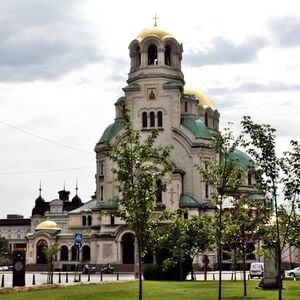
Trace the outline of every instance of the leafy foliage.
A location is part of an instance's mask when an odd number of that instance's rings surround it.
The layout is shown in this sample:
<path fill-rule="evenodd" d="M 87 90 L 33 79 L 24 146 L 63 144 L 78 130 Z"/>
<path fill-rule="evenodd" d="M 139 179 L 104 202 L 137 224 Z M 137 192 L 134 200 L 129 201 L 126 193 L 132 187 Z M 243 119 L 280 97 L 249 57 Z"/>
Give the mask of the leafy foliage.
<path fill-rule="evenodd" d="M 145 255 L 147 243 L 151 234 L 153 214 L 155 206 L 157 194 L 157 189 L 156 184 L 159 179 L 160 183 L 159 189 L 163 192 L 166 188 L 168 180 L 168 173 L 173 169 L 174 165 L 169 161 L 169 157 L 172 147 L 154 146 L 159 133 L 157 130 L 152 130 L 148 137 L 142 138 L 140 131 L 133 128 L 125 103 L 122 103 L 122 113 L 124 121 L 124 130 L 122 136 L 117 136 L 117 142 L 109 146 L 109 156 L 116 166 L 111 169 L 114 174 L 115 185 L 119 193 L 119 197 L 116 200 L 118 204 L 118 210 L 113 213 L 125 221 L 129 228 L 134 231 L 137 241 L 139 260 L 139 271 L 140 287 L 139 300 L 142 296 L 141 290 L 142 288 L 141 277 L 141 258 Z"/>

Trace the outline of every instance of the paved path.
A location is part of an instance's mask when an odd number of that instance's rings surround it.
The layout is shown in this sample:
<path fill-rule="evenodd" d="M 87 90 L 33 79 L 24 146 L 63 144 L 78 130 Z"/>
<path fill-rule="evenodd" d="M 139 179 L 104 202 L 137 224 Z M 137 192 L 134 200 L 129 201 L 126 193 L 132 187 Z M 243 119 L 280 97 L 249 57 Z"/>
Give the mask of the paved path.
<path fill-rule="evenodd" d="M 75 282 L 75 272 L 67 272 L 69 273 L 62 272 L 59 277 L 59 273 L 55 272 L 53 278 L 53 283 L 56 284 L 70 285 L 74 284 L 94 282 L 93 283 L 104 281 L 123 281 L 134 280 L 134 273 L 125 273 L 105 274 L 99 275 L 101 274 L 90 274 L 90 278 L 87 274 L 81 274 L 77 273 Z M 34 272 L 26 272 L 25 279 L 26 286 L 29 286 L 45 284 L 47 283 L 47 273 L 43 272 L 42 273 L 38 272 L 32 273 Z M 2 286 L 2 279 L 4 274 L 4 287 L 12 287 L 12 272 L 0 272 L 0 289 Z"/>

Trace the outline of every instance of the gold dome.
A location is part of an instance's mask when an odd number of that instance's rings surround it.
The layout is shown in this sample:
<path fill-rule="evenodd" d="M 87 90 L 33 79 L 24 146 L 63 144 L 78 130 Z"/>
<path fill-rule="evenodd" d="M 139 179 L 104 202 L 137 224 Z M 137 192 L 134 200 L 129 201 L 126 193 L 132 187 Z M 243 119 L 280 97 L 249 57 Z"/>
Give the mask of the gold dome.
<path fill-rule="evenodd" d="M 174 38 L 174 36 L 170 33 L 164 30 L 163 30 L 156 26 L 152 26 L 154 27 L 147 28 L 145 29 L 138 35 L 137 40 L 140 42 L 146 38 L 149 37 L 154 37 L 158 38 L 162 41 L 167 38 Z"/>
<path fill-rule="evenodd" d="M 61 230 L 61 229 L 57 224 L 56 222 L 49 220 L 48 220 L 41 222 L 36 228 L 36 230 L 54 230 L 52 231 L 58 230 L 56 231 Z"/>
<path fill-rule="evenodd" d="M 203 93 L 202 91 L 197 88 L 191 87 L 185 87 L 184 89 L 184 93 L 187 94 L 192 94 L 196 96 L 199 100 L 199 105 L 204 108 L 210 107 L 212 110 L 216 110 L 216 109 L 213 103 L 208 96 Z"/>

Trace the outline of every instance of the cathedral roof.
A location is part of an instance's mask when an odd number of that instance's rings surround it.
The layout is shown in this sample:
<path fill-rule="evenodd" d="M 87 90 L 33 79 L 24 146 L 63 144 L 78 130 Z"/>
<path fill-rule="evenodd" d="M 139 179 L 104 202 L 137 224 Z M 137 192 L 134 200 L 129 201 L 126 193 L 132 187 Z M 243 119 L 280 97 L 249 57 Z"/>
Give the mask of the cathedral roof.
<path fill-rule="evenodd" d="M 116 119 L 115 122 L 107 127 L 104 132 L 96 146 L 95 150 L 97 150 L 98 146 L 102 147 L 101 146 L 101 145 L 106 144 L 123 128 L 124 124 L 124 122 L 120 119 Z"/>
<path fill-rule="evenodd" d="M 184 90 L 184 94 L 190 94 L 195 95 L 195 96 L 199 101 L 199 105 L 204 108 L 204 109 L 209 107 L 210 108 L 213 110 L 217 110 L 216 109 L 213 103 L 209 97 L 203 92 L 199 89 L 194 87 L 185 87 Z"/>
<path fill-rule="evenodd" d="M 199 202 L 191 196 L 190 195 L 182 194 L 180 197 L 180 201 L 179 205 L 181 208 L 185 208 L 189 207 L 192 208 L 192 207 L 199 208 L 200 206 Z"/>
<path fill-rule="evenodd" d="M 182 124 L 194 134 L 195 138 L 210 140 L 212 139 L 212 137 L 204 123 L 198 118 L 196 117 L 190 117 L 186 118 L 183 118 L 182 120 Z"/>
<path fill-rule="evenodd" d="M 145 38 L 150 37 L 154 37 L 158 38 L 162 41 L 163 41 L 167 38 L 175 38 L 172 34 L 162 29 L 157 26 L 152 26 L 154 27 L 147 28 L 142 31 L 137 37 L 137 40 L 140 42 L 144 40 Z"/>
<path fill-rule="evenodd" d="M 62 229 L 57 225 L 57 223 L 56 222 L 49 220 L 48 220 L 41 222 L 36 228 L 36 230 L 50 230 L 57 231 Z"/>
<path fill-rule="evenodd" d="M 96 200 L 97 199 L 93 199 L 85 203 L 81 206 L 71 211 L 70 213 L 79 213 L 88 211 L 92 211 L 90 210 L 95 207 L 97 203 Z"/>
<path fill-rule="evenodd" d="M 234 160 L 238 161 L 239 164 L 242 168 L 247 169 L 252 168 L 254 165 L 254 163 L 250 156 L 249 156 L 245 153 L 241 151 L 236 149 L 233 153 L 230 154 L 229 158 L 230 160 Z"/>

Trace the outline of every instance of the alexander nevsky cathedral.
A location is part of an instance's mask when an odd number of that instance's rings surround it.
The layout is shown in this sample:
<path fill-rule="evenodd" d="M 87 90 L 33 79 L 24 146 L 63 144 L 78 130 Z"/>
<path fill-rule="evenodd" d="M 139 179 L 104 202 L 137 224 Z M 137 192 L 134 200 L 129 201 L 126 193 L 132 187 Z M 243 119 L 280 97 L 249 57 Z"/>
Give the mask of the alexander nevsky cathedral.
<path fill-rule="evenodd" d="M 98 267 L 103 264 L 110 263 L 121 270 L 132 270 L 135 262 L 136 245 L 134 235 L 122 220 L 116 217 L 101 214 L 115 208 L 115 203 L 111 200 L 119 195 L 113 184 L 112 164 L 107 155 L 108 142 L 115 143 L 123 129 L 122 114 L 122 102 L 126 103 L 134 127 L 141 130 L 142 135 L 147 135 L 153 127 L 159 130 L 157 145 L 173 145 L 171 159 L 176 166 L 170 175 L 170 180 L 166 190 L 156 197 L 156 211 L 186 209 L 185 218 L 205 214 L 212 214 L 215 208 L 210 195 L 210 187 L 204 183 L 195 165 L 199 163 L 199 156 L 214 160 L 218 157 L 209 147 L 213 136 L 218 134 L 220 114 L 209 97 L 196 88 L 190 88 L 186 86 L 181 66 L 183 46 L 173 35 L 155 25 L 142 31 L 129 45 L 130 64 L 128 78 L 118 99 L 112 99 L 111 105 L 115 104 L 115 117 L 102 134 L 94 149 L 97 163 L 96 176 L 96 192 L 90 201 L 82 203 L 77 194 L 70 202 L 68 191 L 61 191 L 59 198 L 47 204 L 41 196 L 37 199 L 32 213 L 31 231 L 26 237 L 26 261 L 28 268 L 33 270 L 46 263 L 42 248 L 58 242 L 59 248 L 54 268 L 61 270 L 73 270 L 77 252 L 74 242 L 75 233 L 82 236 L 79 258 L 80 264 L 89 263 Z M 240 151 L 236 151 L 233 158 L 238 160 L 245 173 L 243 186 L 248 192 L 252 190 L 254 201 L 256 196 L 252 186 L 254 180 L 248 170 L 250 158 Z M 217 261 L 215 252 L 204 253 L 209 256 L 212 265 Z M 194 261 L 201 265 L 201 254 Z M 154 258 L 148 258 L 148 263 L 152 263 Z M 249 257 L 249 261 L 254 261 L 256 257 Z"/>

